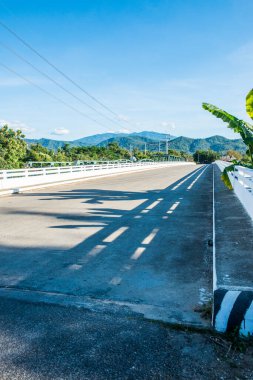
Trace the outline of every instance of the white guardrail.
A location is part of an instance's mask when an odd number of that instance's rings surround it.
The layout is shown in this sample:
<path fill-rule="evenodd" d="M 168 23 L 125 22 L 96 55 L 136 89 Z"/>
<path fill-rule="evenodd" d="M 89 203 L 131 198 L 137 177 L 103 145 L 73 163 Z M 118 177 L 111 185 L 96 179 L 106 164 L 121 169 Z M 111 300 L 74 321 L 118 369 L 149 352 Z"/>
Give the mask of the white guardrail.
<path fill-rule="evenodd" d="M 50 184 L 59 182 L 80 180 L 83 178 L 98 176 L 116 173 L 122 173 L 132 171 L 156 168 L 158 167 L 194 164 L 189 162 L 150 162 L 127 162 L 123 163 L 121 162 L 89 165 L 57 167 L 35 168 L 24 169 L 0 170 L 0 194 L 4 194 L 4 189 L 8 193 L 14 193 L 37 185 Z"/>
<path fill-rule="evenodd" d="M 253 220 L 253 169 L 249 169 L 239 165 L 235 167 L 234 171 L 228 172 L 229 178 L 234 190 L 234 191 L 246 210 Z M 232 164 L 222 161 L 216 161 L 216 163 L 219 167 L 222 172 L 226 167 Z"/>

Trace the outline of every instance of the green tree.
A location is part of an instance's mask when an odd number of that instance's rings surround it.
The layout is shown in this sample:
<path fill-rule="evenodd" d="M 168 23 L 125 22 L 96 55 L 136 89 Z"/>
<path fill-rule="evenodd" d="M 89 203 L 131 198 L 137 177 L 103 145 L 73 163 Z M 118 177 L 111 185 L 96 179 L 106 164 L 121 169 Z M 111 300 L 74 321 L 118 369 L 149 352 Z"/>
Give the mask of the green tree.
<path fill-rule="evenodd" d="M 240 160 L 244 157 L 243 156 L 240 152 L 233 150 L 229 150 L 226 152 L 226 156 L 230 157 L 230 159 L 234 159 L 239 161 Z"/>
<path fill-rule="evenodd" d="M 24 140 L 24 136 L 21 130 L 16 131 L 12 129 L 5 125 L 0 130 L 0 167 L 3 169 L 7 169 L 18 168 L 23 167 L 25 155 L 26 155 L 26 143 Z"/>
<path fill-rule="evenodd" d="M 216 152 L 211 150 L 197 150 L 193 155 L 193 159 L 196 163 L 205 164 L 209 164 L 213 162 L 219 158 L 220 157 L 219 153 Z"/>
<path fill-rule="evenodd" d="M 27 161 L 31 161 L 48 162 L 53 161 L 53 152 L 46 148 L 41 145 L 42 144 L 37 143 L 36 144 L 32 144 L 28 147 L 25 159 Z"/>

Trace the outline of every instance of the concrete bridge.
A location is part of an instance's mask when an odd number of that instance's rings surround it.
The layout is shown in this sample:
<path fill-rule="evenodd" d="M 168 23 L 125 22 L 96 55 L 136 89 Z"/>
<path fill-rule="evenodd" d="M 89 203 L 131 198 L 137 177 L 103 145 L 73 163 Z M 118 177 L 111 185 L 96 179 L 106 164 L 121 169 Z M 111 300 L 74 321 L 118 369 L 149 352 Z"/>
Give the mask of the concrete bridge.
<path fill-rule="evenodd" d="M 224 279 L 241 286 L 242 277 L 251 288 L 252 258 L 252 223 L 237 198 L 230 199 L 236 209 L 238 222 L 231 224 L 231 212 L 226 214 L 228 194 L 220 180 L 219 169 L 213 165 L 197 166 L 185 163 L 175 166 L 162 165 L 152 170 L 146 168 L 117 175 L 52 186 L 42 189 L 35 189 L 19 194 L 0 198 L 1 216 L 0 245 L 0 296 L 55 304 L 74 305 L 100 311 L 127 308 L 150 319 L 191 326 L 209 328 L 210 320 L 202 318 L 200 313 L 196 312 L 201 304 L 209 304 L 213 294 L 213 280 L 217 270 L 219 286 Z M 228 242 L 230 251 L 233 256 L 233 264 L 225 265 L 224 260 Z M 219 314 L 223 330 L 229 318 L 229 310 Z M 248 239 L 242 239 L 238 233 L 233 237 L 233 229 L 238 231 L 238 223 L 242 232 L 247 234 Z M 215 232 L 216 255 L 223 258 L 213 266 L 215 260 L 213 241 Z M 214 194 L 217 206 L 216 232 L 214 228 Z M 238 267 L 243 265 L 244 270 L 238 273 Z M 221 310 L 218 304 L 216 314 Z"/>

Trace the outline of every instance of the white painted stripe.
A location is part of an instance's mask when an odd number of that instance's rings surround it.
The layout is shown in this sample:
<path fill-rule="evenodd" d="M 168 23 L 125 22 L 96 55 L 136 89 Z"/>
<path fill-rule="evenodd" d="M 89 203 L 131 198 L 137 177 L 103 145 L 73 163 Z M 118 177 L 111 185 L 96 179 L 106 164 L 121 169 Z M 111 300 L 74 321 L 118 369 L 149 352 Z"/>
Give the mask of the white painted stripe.
<path fill-rule="evenodd" d="M 155 201 L 150 205 L 147 207 L 145 208 L 149 210 L 152 209 L 157 206 L 158 203 L 159 205 L 160 201 L 161 200 L 156 200 L 158 201 Z"/>
<path fill-rule="evenodd" d="M 146 249 L 145 247 L 138 247 L 134 253 L 131 257 L 131 259 L 135 260 L 139 259 L 139 258 L 143 253 Z"/>
<path fill-rule="evenodd" d="M 115 231 L 103 240 L 103 242 L 107 242 L 108 243 L 112 242 L 121 235 L 129 228 L 127 227 L 120 227 L 119 229 Z"/>
<path fill-rule="evenodd" d="M 176 202 L 171 206 L 170 210 L 174 211 L 178 206 L 180 203 L 178 200 L 177 202 Z"/>
<path fill-rule="evenodd" d="M 106 245 L 97 245 L 89 251 L 86 256 L 85 255 L 82 259 L 78 260 L 78 264 L 80 265 L 81 264 L 83 265 L 88 263 L 91 259 L 93 257 L 95 257 L 107 247 Z"/>
<path fill-rule="evenodd" d="M 193 173 L 187 177 L 182 181 L 172 188 L 172 191 L 175 190 L 190 178 L 196 174 L 202 169 L 204 168 L 202 167 L 198 169 Z"/>
<path fill-rule="evenodd" d="M 178 201 L 174 203 L 167 212 L 169 214 L 170 214 L 177 208 L 180 203 L 179 201 Z"/>
<path fill-rule="evenodd" d="M 215 217 L 215 193 L 214 168 L 214 164 L 213 166 L 213 293 L 217 288 L 217 280 L 216 261 L 216 227 L 215 222 L 216 224 Z"/>
<path fill-rule="evenodd" d="M 225 332 L 227 327 L 228 319 L 232 310 L 234 304 L 237 298 L 241 292 L 239 291 L 228 291 L 225 295 L 222 301 L 220 310 L 219 311 L 216 317 L 215 324 L 215 329 L 220 332 Z"/>
<path fill-rule="evenodd" d="M 142 244 L 150 244 L 151 242 L 154 238 L 159 230 L 158 228 L 155 228 L 142 242 Z"/>
<path fill-rule="evenodd" d="M 106 245 L 96 245 L 87 255 L 87 256 L 91 256 L 94 257 L 98 255 L 102 250 L 106 248 Z"/>
<path fill-rule="evenodd" d="M 244 319 L 241 324 L 240 329 L 240 334 L 247 336 L 249 335 L 247 334 L 253 334 L 253 301 L 245 314 Z"/>
<path fill-rule="evenodd" d="M 119 285 L 121 283 L 122 279 L 121 277 L 113 277 L 109 283 L 113 285 Z"/>
<path fill-rule="evenodd" d="M 190 190 L 198 180 L 201 176 L 206 170 L 208 167 L 208 166 L 195 178 L 197 179 L 193 179 L 195 180 L 187 187 L 187 190 Z"/>

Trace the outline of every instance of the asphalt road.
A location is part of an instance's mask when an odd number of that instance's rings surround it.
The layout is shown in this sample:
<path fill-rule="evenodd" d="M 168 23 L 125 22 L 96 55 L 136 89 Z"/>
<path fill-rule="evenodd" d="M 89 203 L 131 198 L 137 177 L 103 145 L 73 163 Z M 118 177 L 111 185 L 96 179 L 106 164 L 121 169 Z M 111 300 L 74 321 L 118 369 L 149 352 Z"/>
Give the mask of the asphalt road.
<path fill-rule="evenodd" d="M 151 319 L 202 326 L 209 324 L 193 310 L 199 303 L 208 301 L 211 291 L 211 266 L 212 248 L 207 244 L 212 235 L 212 166 L 196 167 L 190 166 L 166 168 L 91 180 L 80 183 L 59 186 L 0 199 L 1 217 L 0 244 L 0 295 L 8 294 L 17 298 L 47 301 L 53 297 L 55 303 L 68 302 L 87 305 L 93 302 L 97 303 L 125 305 Z"/>
<path fill-rule="evenodd" d="M 207 334 L 174 330 L 158 323 L 152 323 L 144 320 L 138 315 L 128 310 L 116 310 L 113 306 L 108 313 L 96 313 L 89 310 L 79 310 L 75 308 L 33 304 L 0 298 L 0 380 L 138 380 L 238 380 L 252 379 L 253 373 L 252 349 L 248 349 L 245 355 L 230 349 L 230 342 Z"/>
<path fill-rule="evenodd" d="M 194 310 L 196 304 L 207 301 L 211 288 L 211 267 L 212 247 L 208 244 L 212 231 L 212 167 L 190 167 L 172 168 L 91 180 L 0 199 L 1 216 L 0 245 L 0 380 L 62 380 L 77 379 L 118 380 L 122 379 L 209 380 L 253 379 L 252 347 L 244 354 L 235 351 L 230 342 L 208 333 L 201 333 L 174 329 L 159 320 L 208 327 L 209 322 L 202 319 Z"/>

